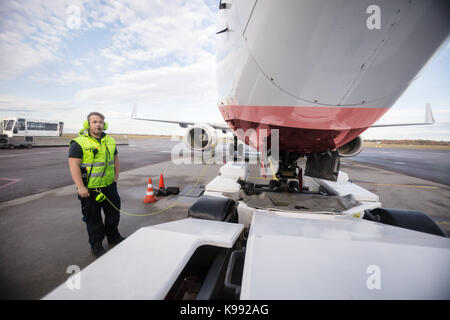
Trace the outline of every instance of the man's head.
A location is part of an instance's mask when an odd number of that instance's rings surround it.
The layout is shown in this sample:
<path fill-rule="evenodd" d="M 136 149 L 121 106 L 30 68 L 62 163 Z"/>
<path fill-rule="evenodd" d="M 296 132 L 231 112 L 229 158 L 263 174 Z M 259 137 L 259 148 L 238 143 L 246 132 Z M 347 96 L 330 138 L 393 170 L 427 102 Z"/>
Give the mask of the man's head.
<path fill-rule="evenodd" d="M 89 130 L 92 135 L 96 136 L 101 135 L 104 129 L 104 120 L 105 118 L 101 113 L 97 112 L 91 112 L 87 117 L 87 119 L 89 123 Z"/>

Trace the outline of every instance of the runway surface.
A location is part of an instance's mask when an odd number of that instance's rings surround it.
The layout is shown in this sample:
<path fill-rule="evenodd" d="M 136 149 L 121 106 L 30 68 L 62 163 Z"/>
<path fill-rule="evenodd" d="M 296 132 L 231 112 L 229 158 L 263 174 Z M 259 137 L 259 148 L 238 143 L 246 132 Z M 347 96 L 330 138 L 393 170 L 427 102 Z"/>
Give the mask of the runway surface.
<path fill-rule="evenodd" d="M 450 150 L 420 149 L 404 149 L 382 148 L 364 148 L 359 155 L 348 159 L 373 165 L 379 167 L 412 176 L 448 185 L 450 185 Z"/>
<path fill-rule="evenodd" d="M 67 166 L 67 148 L 37 148 L 29 150 L 0 150 L 1 177 L 15 179 L 20 181 L 4 183 L 0 190 L 1 197 L 6 191 L 11 196 L 20 193 L 27 196 L 0 203 L 0 299 L 40 299 L 69 278 L 67 267 L 75 265 L 83 269 L 96 259 L 90 253 L 85 224 L 81 220 L 80 204 L 70 178 Z M 146 191 L 148 177 L 152 177 L 156 186 L 160 174 L 164 173 L 166 186 L 178 186 L 182 190 L 198 181 L 203 186 L 217 176 L 220 165 L 177 165 L 170 161 L 170 153 L 176 142 L 165 139 L 149 139 L 145 140 L 130 141 L 130 146 L 118 146 L 121 163 L 121 172 L 118 187 L 122 202 L 122 209 L 131 214 L 145 214 L 139 217 L 121 213 L 119 229 L 123 236 L 129 236 L 141 228 L 187 217 L 187 209 L 198 199 L 194 197 L 171 196 L 162 198 L 154 204 L 141 203 Z M 437 222 L 444 231 L 450 235 L 450 190 L 449 186 L 364 164 L 356 160 L 344 159 L 341 169 L 347 173 L 354 182 L 380 196 L 383 207 L 411 209 L 424 212 Z M 411 154 L 405 160 L 418 158 L 422 152 L 401 150 L 400 154 Z M 437 152 L 433 161 L 445 162 L 449 154 Z M 379 153 L 382 158 L 377 165 L 391 159 L 389 153 Z M 160 212 L 175 202 L 179 201 L 169 210 Z M 41 188 L 47 191 L 35 194 Z M 105 239 L 105 249 L 109 249 Z M 411 165 L 407 161 L 403 166 Z"/>

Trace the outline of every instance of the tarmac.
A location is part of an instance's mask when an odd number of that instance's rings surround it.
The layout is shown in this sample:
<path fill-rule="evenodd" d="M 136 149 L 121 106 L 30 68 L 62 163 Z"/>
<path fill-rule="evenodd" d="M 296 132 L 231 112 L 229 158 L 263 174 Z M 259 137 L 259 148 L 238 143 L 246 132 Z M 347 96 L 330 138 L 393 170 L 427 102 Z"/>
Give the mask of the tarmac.
<path fill-rule="evenodd" d="M 70 275 L 67 271 L 69 266 L 78 266 L 81 270 L 95 260 L 90 251 L 85 224 L 81 219 L 80 203 L 73 185 L 0 203 L 0 299 L 39 299 L 67 280 Z M 128 214 L 121 214 L 119 229 L 123 236 L 128 236 L 142 227 L 180 219 L 187 217 L 188 208 L 196 201 L 197 197 L 185 196 L 173 196 L 162 197 L 155 203 L 145 205 L 142 201 L 146 192 L 148 178 L 152 178 L 154 187 L 158 187 L 159 175 L 163 173 L 166 187 L 175 186 L 182 190 L 193 185 L 204 186 L 218 174 L 220 165 L 185 164 L 177 165 L 168 160 L 157 164 L 149 165 L 121 173 L 118 188 L 122 201 L 122 208 Z M 379 195 L 384 207 L 404 208 L 421 211 L 432 217 L 449 236 L 450 234 L 450 187 L 440 184 L 373 167 L 350 160 L 344 160 L 340 169 L 348 173 L 353 182 Z M 105 238 L 104 247 L 109 249 Z M 251 170 L 253 174 L 259 170 Z M 264 177 L 258 177 L 262 182 Z"/>
<path fill-rule="evenodd" d="M 406 175 L 416 177 L 450 186 L 450 149 L 408 149 L 382 148 L 366 147 L 362 149 L 361 153 L 350 159 L 353 160 L 389 170 L 406 174 Z"/>

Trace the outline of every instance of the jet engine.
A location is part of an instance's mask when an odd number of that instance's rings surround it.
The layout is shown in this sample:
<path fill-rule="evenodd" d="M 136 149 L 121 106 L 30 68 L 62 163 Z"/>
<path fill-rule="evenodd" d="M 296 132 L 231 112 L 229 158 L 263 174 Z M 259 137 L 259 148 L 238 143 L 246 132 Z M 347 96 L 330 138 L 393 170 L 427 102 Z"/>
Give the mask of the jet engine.
<path fill-rule="evenodd" d="M 359 136 L 342 146 L 337 149 L 339 156 L 344 157 L 351 157 L 355 156 L 361 152 L 363 145 L 363 141 L 361 137 Z"/>
<path fill-rule="evenodd" d="M 196 124 L 188 129 L 184 137 L 184 142 L 186 146 L 195 151 L 202 151 L 207 150 L 211 148 L 215 148 L 217 144 L 217 134 L 215 129 L 209 125 L 205 124 Z"/>

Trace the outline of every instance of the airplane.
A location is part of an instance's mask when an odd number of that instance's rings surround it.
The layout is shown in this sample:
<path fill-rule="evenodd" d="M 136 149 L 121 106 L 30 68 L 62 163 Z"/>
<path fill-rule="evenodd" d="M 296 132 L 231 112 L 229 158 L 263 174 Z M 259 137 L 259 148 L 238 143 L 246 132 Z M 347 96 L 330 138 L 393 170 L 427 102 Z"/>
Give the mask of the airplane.
<path fill-rule="evenodd" d="M 219 96 L 218 107 L 227 124 L 202 123 L 137 117 L 135 106 L 131 119 L 176 123 L 187 129 L 184 141 L 190 149 L 203 150 L 211 147 L 211 142 L 216 140 L 216 129 L 224 131 L 231 129 L 242 141 L 258 150 L 270 150 L 271 131 L 279 129 L 279 154 L 277 158 L 277 177 L 282 181 L 300 174 L 295 162 L 301 157 L 307 157 L 305 175 L 337 181 L 339 158 L 356 156 L 362 149 L 361 133 L 371 127 L 377 127 L 434 124 L 430 105 L 426 107 L 425 123 L 374 124 L 393 105 L 448 37 L 449 31 L 448 1 L 298 1 L 294 0 L 270 1 L 259 0 L 245 1 L 220 0 L 217 24 L 217 85 Z M 379 28 L 370 28 L 369 8 L 375 4 L 380 9 Z M 245 134 L 250 130 L 257 132 L 254 137 Z"/>
<path fill-rule="evenodd" d="M 215 130 L 264 129 L 271 134 L 279 128 L 280 166 L 278 170 L 280 178 L 295 167 L 293 163 L 302 155 L 310 159 L 309 170 L 319 178 L 307 178 L 308 162 L 303 182 L 309 190 L 305 197 L 316 196 L 327 201 L 353 198 L 356 206 L 331 212 L 330 205 L 312 211 L 257 207 L 240 200 L 235 203 L 229 194 L 240 198 L 243 191 L 239 182 L 249 174 L 246 162 L 230 162 L 222 166 L 218 175 L 204 187 L 205 193 L 188 209 L 188 218 L 141 228 L 82 271 L 83 287 L 74 291 L 63 283 L 43 299 L 177 299 L 190 298 L 189 285 L 197 289 L 195 299 L 449 299 L 450 259 L 450 241 L 434 221 L 419 211 L 382 208 L 378 196 L 352 182 L 345 173 L 340 171 L 337 178 L 329 174 L 339 157 L 357 152 L 359 135 L 374 124 L 395 102 L 448 36 L 450 28 L 448 1 L 368 0 L 323 1 L 311 0 L 220 0 L 217 27 L 217 80 L 220 99 L 218 105 L 227 125 L 165 120 L 188 128 L 187 137 L 194 128 L 200 128 L 200 141 L 210 141 L 204 135 L 215 135 Z M 372 28 L 369 10 L 374 5 L 381 9 L 380 29 Z M 240 135 L 241 140 L 261 147 L 268 143 L 269 139 L 248 139 Z M 435 122 L 430 109 L 427 105 L 424 125 Z M 135 108 L 131 118 L 154 121 L 159 119 L 137 118 Z M 211 147 L 202 143 L 199 148 Z"/>

